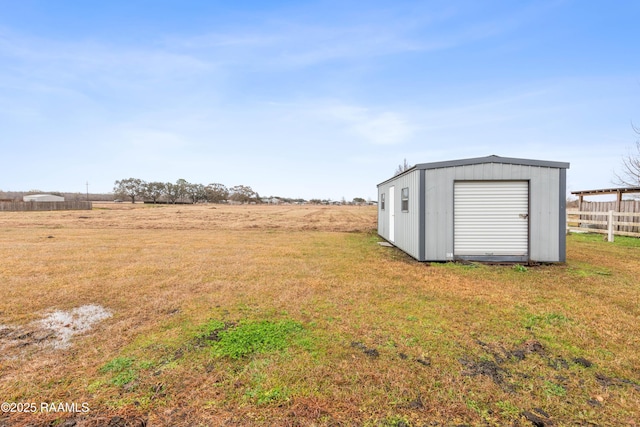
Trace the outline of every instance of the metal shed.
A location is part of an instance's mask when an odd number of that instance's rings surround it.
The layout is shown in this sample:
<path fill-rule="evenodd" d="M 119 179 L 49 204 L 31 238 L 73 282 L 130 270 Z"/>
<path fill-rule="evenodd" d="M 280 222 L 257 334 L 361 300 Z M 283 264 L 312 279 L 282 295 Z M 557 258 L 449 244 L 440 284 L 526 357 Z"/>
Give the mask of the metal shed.
<path fill-rule="evenodd" d="M 33 195 L 28 195 L 23 197 L 23 201 L 26 202 L 62 202 L 64 201 L 64 197 L 54 195 L 50 194 L 37 194 Z"/>
<path fill-rule="evenodd" d="M 493 155 L 486 157 L 418 164 L 404 172 L 378 184 L 378 234 L 398 248 L 420 261 L 448 261 L 457 259 L 504 262 L 565 262 L 566 256 L 566 173 L 570 163 L 526 159 L 506 158 Z"/>

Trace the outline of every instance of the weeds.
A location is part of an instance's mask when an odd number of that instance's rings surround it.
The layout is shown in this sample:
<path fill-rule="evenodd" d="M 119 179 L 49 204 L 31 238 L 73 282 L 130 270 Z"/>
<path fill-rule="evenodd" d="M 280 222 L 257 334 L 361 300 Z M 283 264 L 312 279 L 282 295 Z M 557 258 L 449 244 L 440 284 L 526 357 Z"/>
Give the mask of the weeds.
<path fill-rule="evenodd" d="M 544 394 L 548 397 L 561 397 L 566 395 L 567 393 L 566 389 L 560 385 L 547 380 L 545 380 L 543 388 Z"/>
<path fill-rule="evenodd" d="M 118 357 L 105 364 L 100 370 L 101 373 L 112 373 L 111 384 L 118 386 L 123 386 L 132 382 L 137 379 L 138 375 L 137 370 L 133 367 L 135 359 L 128 357 Z"/>
<path fill-rule="evenodd" d="M 228 329 L 217 330 L 218 339 L 211 343 L 213 355 L 219 357 L 228 357 L 232 359 L 239 359 L 253 354 L 285 350 L 290 344 L 294 335 L 303 331 L 302 325 L 297 322 L 289 320 L 284 320 L 279 322 L 263 321 L 259 321 L 255 322 L 249 321 L 244 322 L 232 328 Z"/>
<path fill-rule="evenodd" d="M 524 328 L 529 330 L 535 327 L 552 326 L 560 326 L 569 323 L 571 320 L 562 314 L 553 312 L 551 313 L 547 313 L 540 315 L 526 314 L 523 323 Z"/>
<path fill-rule="evenodd" d="M 281 404 L 290 400 L 290 391 L 285 387 L 277 387 L 268 389 L 264 389 L 259 384 L 257 387 L 250 389 L 245 392 L 245 396 L 255 401 L 257 405 Z"/>
<path fill-rule="evenodd" d="M 527 272 L 528 271 L 527 267 L 524 266 L 519 264 L 516 264 L 511 268 L 515 271 L 521 273 Z"/>
<path fill-rule="evenodd" d="M 515 405 L 508 401 L 497 401 L 496 405 L 500 411 L 501 416 L 507 419 L 514 419 L 518 417 L 522 411 Z"/>

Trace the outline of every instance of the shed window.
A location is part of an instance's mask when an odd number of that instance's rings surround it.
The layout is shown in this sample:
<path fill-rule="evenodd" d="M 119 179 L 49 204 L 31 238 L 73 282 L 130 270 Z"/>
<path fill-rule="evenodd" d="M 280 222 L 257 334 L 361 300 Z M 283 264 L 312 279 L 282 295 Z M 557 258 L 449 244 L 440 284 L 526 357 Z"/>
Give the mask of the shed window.
<path fill-rule="evenodd" d="M 381 193 L 381 201 L 380 199 L 381 205 L 381 210 L 385 210 L 385 193 Z"/>
<path fill-rule="evenodd" d="M 408 212 L 409 208 L 409 189 L 410 188 L 406 187 L 401 189 L 401 210 L 404 212 Z"/>

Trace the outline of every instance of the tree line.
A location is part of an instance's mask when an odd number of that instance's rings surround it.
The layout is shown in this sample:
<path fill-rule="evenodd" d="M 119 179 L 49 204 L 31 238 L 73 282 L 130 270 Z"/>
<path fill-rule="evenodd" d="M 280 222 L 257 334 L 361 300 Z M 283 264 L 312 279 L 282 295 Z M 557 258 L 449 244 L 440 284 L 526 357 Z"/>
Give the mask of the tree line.
<path fill-rule="evenodd" d="M 201 202 L 221 203 L 230 200 L 240 203 L 258 202 L 261 196 L 249 186 L 239 185 L 229 188 L 219 183 L 212 183 L 207 185 L 191 183 L 183 179 L 178 179 L 175 183 L 167 182 L 149 182 L 136 178 L 130 178 L 115 181 L 114 194 L 117 198 L 128 199 L 134 204 L 138 199 L 154 203 L 183 203 L 187 201 L 194 204 Z"/>

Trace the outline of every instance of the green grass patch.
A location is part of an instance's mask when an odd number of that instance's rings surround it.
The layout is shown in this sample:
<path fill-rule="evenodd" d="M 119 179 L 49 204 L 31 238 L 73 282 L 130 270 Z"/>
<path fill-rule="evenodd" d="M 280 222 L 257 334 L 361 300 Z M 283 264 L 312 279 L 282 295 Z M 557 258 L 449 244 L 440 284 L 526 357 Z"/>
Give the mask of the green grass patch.
<path fill-rule="evenodd" d="M 568 269 L 569 273 L 580 277 L 601 276 L 612 276 L 612 271 L 607 268 L 596 266 L 586 263 L 572 263 Z"/>
<path fill-rule="evenodd" d="M 300 323 L 290 320 L 283 320 L 276 322 L 262 320 L 264 321 L 246 321 L 232 327 L 226 327 L 224 323 L 210 324 L 210 327 L 219 327 L 210 332 L 217 335 L 216 339 L 211 341 L 212 354 L 217 357 L 228 357 L 232 359 L 238 359 L 256 354 L 285 350 L 291 345 L 295 338 L 299 338 L 304 329 Z M 303 341 L 306 348 L 310 345 L 307 339 Z"/>
<path fill-rule="evenodd" d="M 257 387 L 249 389 L 245 392 L 245 396 L 254 401 L 258 405 L 282 404 L 290 400 L 290 391 L 285 387 L 277 387 L 266 389 L 259 385 Z"/>
<path fill-rule="evenodd" d="M 561 397 L 566 395 L 567 393 L 566 389 L 561 385 L 554 383 L 550 381 L 546 380 L 544 383 L 543 388 L 544 394 L 549 397 Z"/>
<path fill-rule="evenodd" d="M 500 415 L 508 419 L 513 419 L 518 418 L 522 411 L 515 405 L 508 401 L 499 401 L 495 403 L 499 409 Z"/>
<path fill-rule="evenodd" d="M 130 384 L 138 380 L 140 371 L 150 369 L 155 366 L 154 362 L 147 360 L 136 361 L 136 359 L 132 357 L 116 357 L 101 367 L 99 372 L 103 374 L 111 374 L 111 378 L 109 382 L 114 385 L 120 387 Z"/>
<path fill-rule="evenodd" d="M 595 233 L 570 233 L 570 239 L 577 242 L 598 244 L 603 245 L 609 245 L 627 247 L 636 247 L 640 248 L 640 238 L 625 236 L 614 236 L 614 242 L 606 242 L 603 238 L 603 234 Z"/>
<path fill-rule="evenodd" d="M 112 377 L 110 382 L 114 385 L 119 386 L 123 386 L 136 380 L 138 377 L 137 369 L 134 368 L 135 359 L 128 357 L 118 357 L 113 359 L 103 366 L 100 370 L 101 373 L 111 373 Z"/>
<path fill-rule="evenodd" d="M 535 327 L 554 326 L 560 326 L 569 323 L 570 319 L 562 314 L 558 313 L 550 312 L 552 313 L 536 314 L 532 314 L 528 313 L 524 315 L 523 326 L 527 329 L 531 329 Z"/>

